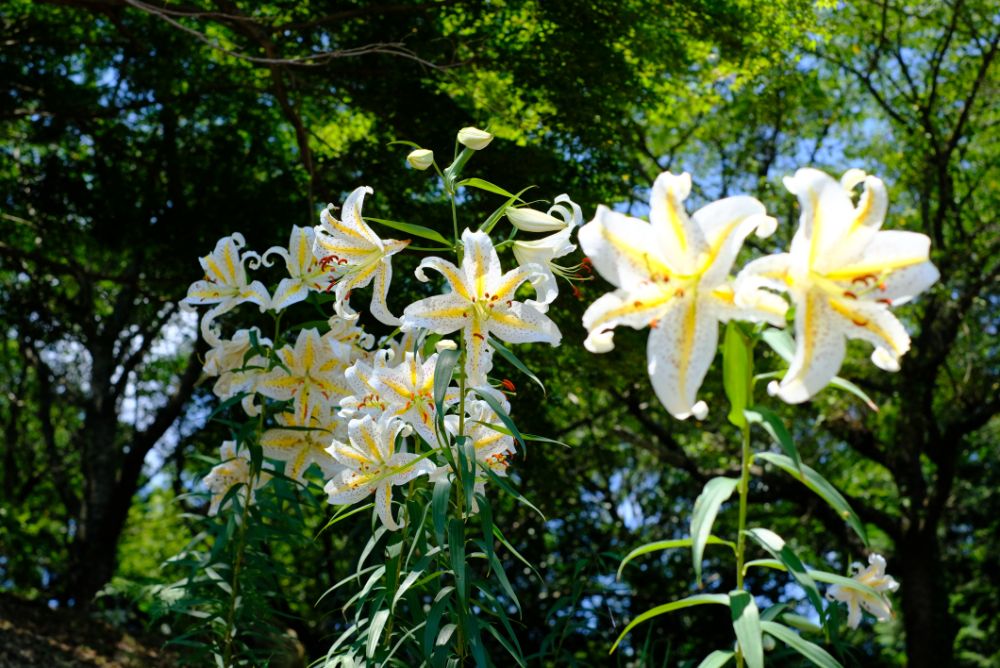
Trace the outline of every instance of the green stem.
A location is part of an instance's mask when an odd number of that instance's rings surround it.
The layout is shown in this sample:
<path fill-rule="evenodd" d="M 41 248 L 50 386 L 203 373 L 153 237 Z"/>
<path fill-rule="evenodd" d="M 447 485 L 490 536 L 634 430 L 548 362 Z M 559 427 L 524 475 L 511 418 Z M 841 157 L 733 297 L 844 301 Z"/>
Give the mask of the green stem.
<path fill-rule="evenodd" d="M 245 501 L 243 505 L 239 526 L 237 549 L 233 571 L 230 605 L 227 615 L 226 626 L 226 631 L 224 639 L 224 658 L 223 665 L 227 668 L 232 668 L 233 664 L 234 625 L 237 602 L 239 595 L 239 579 L 246 543 L 246 529 L 248 520 L 253 480 L 249 480 L 247 484 Z"/>
<path fill-rule="evenodd" d="M 744 587 L 744 571 L 746 540 L 746 526 L 751 457 L 750 436 L 750 424 L 745 420 L 741 429 L 742 443 L 741 476 L 738 486 L 739 498 L 739 509 L 736 557 L 736 589 L 741 591 Z M 737 668 L 743 668 L 743 657 L 741 652 L 737 650 L 736 659 Z"/>

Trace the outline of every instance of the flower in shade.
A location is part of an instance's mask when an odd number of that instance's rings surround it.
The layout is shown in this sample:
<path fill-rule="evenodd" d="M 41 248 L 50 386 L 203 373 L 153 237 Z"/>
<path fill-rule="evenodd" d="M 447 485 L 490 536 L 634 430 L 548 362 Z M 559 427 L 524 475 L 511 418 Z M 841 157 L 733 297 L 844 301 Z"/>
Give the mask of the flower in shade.
<path fill-rule="evenodd" d="M 251 466 L 249 452 L 245 449 L 237 452 L 236 441 L 225 441 L 220 448 L 221 463 L 217 464 L 202 481 L 211 493 L 211 498 L 208 514 L 213 516 L 218 512 L 223 501 L 228 493 L 234 486 L 242 484 L 247 486 L 249 490 L 249 502 L 253 502 L 255 498 L 255 491 L 266 484 L 271 478 L 271 474 L 263 470 L 251 481 Z"/>
<path fill-rule="evenodd" d="M 785 179 L 785 186 L 798 197 L 802 209 L 800 224 L 788 252 L 769 256 L 750 262 L 738 275 L 736 292 L 755 291 L 762 286 L 789 293 L 795 305 L 795 337 L 797 347 L 789 369 L 781 382 L 772 384 L 771 391 L 790 404 L 806 401 L 826 386 L 837 373 L 844 358 L 847 338 L 863 339 L 876 346 L 871 358 L 880 369 L 898 371 L 900 358 L 910 347 L 909 335 L 888 307 L 906 302 L 933 284 L 940 275 L 929 259 L 930 240 L 926 235 L 905 231 L 880 231 L 889 202 L 883 181 L 854 168 L 839 181 L 816 169 L 799 169 L 793 177 Z M 851 199 L 852 189 L 863 182 L 864 189 L 856 206 Z"/>
<path fill-rule="evenodd" d="M 346 319 L 356 319 L 359 315 L 352 310 L 348 302 L 351 291 L 368 285 L 374 281 L 373 295 L 370 307 L 372 315 L 385 324 L 396 326 L 400 321 L 391 314 L 386 303 L 388 288 L 392 276 L 391 257 L 406 247 L 411 242 L 380 239 L 363 220 L 361 212 L 364 196 L 373 192 L 370 187 L 365 186 L 355 189 L 344 202 L 341 220 L 337 220 L 327 208 L 321 214 L 321 224 L 315 228 L 316 235 L 313 252 L 323 265 L 333 272 L 330 285 L 335 295 L 334 307 L 337 314 Z"/>
<path fill-rule="evenodd" d="M 828 588 L 826 595 L 829 599 L 846 603 L 848 610 L 848 627 L 857 628 L 862 618 L 862 607 L 880 621 L 885 621 L 892 617 L 892 605 L 885 593 L 897 591 L 899 585 L 893 578 L 885 573 L 886 561 L 880 554 L 870 554 L 869 559 L 869 566 L 864 568 L 858 563 L 852 564 L 853 579 L 874 592 L 847 586 L 834 585 Z"/>
<path fill-rule="evenodd" d="M 748 291 L 738 304 L 729 274 L 744 239 L 752 232 L 763 238 L 773 233 L 777 222 L 765 214 L 764 206 L 754 198 L 743 196 L 725 198 L 705 206 L 689 217 L 681 204 L 690 192 L 691 182 L 689 174 L 674 175 L 666 171 L 657 178 L 652 187 L 649 224 L 600 206 L 594 219 L 579 230 L 579 241 L 598 273 L 618 289 L 596 300 L 586 311 L 582 320 L 589 333 L 585 346 L 593 352 L 605 352 L 613 348 L 613 329 L 621 324 L 637 329 L 651 327 L 647 345 L 648 371 L 658 399 L 672 415 L 682 420 L 694 414 L 700 420 L 707 412 L 707 404 L 697 400 L 697 392 L 715 356 L 718 342 L 718 323 L 734 319 L 770 322 L 777 326 L 783 325 L 787 305 L 781 297 L 763 290 Z"/>
<path fill-rule="evenodd" d="M 327 450 L 336 461 L 344 467 L 326 485 L 325 490 L 329 496 L 329 503 L 340 505 L 353 504 L 371 494 L 375 495 L 376 512 L 383 523 L 389 530 L 396 530 L 400 528 L 391 511 L 391 487 L 404 484 L 419 476 L 431 473 L 434 469 L 433 464 L 417 455 L 397 448 L 397 441 L 406 426 L 401 420 L 384 417 L 376 421 L 370 414 L 359 419 L 351 420 L 348 426 L 349 440 L 345 443 L 335 439 Z"/>
<path fill-rule="evenodd" d="M 203 339 L 216 346 L 221 340 L 211 326 L 215 318 L 242 303 L 250 302 L 258 305 L 262 312 L 269 307 L 271 299 L 265 286 L 259 281 L 248 282 L 245 262 L 260 260 L 255 252 L 240 253 L 245 243 L 244 237 L 238 232 L 219 240 L 213 252 L 199 259 L 200 264 L 205 272 L 205 278 L 192 284 L 181 304 L 186 307 L 196 305 L 210 305 L 214 306 L 202 317 L 201 328 Z"/>

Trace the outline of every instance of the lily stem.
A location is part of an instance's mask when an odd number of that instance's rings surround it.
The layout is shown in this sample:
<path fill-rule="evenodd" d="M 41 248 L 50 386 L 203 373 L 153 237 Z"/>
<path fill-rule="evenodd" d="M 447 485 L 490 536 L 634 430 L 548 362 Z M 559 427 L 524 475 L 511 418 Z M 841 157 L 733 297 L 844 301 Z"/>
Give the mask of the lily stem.
<path fill-rule="evenodd" d="M 746 540 L 746 526 L 750 472 L 750 466 L 752 454 L 750 444 L 750 425 L 745 419 L 741 428 L 742 443 L 741 476 L 737 489 L 739 493 L 739 505 L 738 528 L 736 555 L 736 589 L 741 591 L 744 587 L 744 571 Z M 742 652 L 738 650 L 736 656 L 737 668 L 743 668 L 743 657 Z"/>

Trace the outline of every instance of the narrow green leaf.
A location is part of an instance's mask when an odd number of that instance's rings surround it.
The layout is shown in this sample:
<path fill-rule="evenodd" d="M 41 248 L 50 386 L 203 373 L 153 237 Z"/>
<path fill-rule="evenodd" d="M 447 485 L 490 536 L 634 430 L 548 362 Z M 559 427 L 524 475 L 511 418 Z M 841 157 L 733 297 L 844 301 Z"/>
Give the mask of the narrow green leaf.
<path fill-rule="evenodd" d="M 526 448 L 525 441 L 516 425 L 507 413 L 503 409 L 495 397 L 486 392 L 480 392 L 477 388 L 474 393 L 485 401 L 501 420 L 522 448 Z"/>
<path fill-rule="evenodd" d="M 738 483 L 737 479 L 721 477 L 717 477 L 708 481 L 695 503 L 691 522 L 692 552 L 696 581 L 700 586 L 701 580 L 702 560 L 705 546 L 707 542 L 720 507 L 732 494 Z"/>
<path fill-rule="evenodd" d="M 624 638 L 634 627 L 657 616 L 688 607 L 710 604 L 729 605 L 729 597 L 722 594 L 698 594 L 653 608 L 639 615 L 628 624 L 619 636 L 610 650 L 609 654 L 613 653 Z"/>
<path fill-rule="evenodd" d="M 867 585 L 852 578 L 820 570 L 807 568 L 806 572 L 814 581 L 832 584 L 852 589 L 864 595 L 878 598 L 884 595 Z M 786 571 L 787 567 L 783 562 L 777 559 L 758 559 L 747 562 L 744 567 L 745 574 L 751 568 L 758 567 Z"/>
<path fill-rule="evenodd" d="M 389 220 L 364 216 L 364 220 L 374 222 L 384 226 L 416 236 L 443 244 L 447 248 L 452 247 L 452 242 L 447 239 L 435 230 L 419 225 L 405 222 Z"/>
<path fill-rule="evenodd" d="M 426 625 L 424 629 L 423 648 L 425 663 L 429 664 L 430 660 L 435 648 L 435 642 L 438 635 L 438 631 L 442 617 L 449 604 L 449 597 L 454 591 L 454 586 L 446 585 L 436 594 L 430 610 L 426 618 Z"/>
<path fill-rule="evenodd" d="M 813 469 L 803 464 L 799 468 L 789 457 L 775 453 L 759 453 L 754 456 L 768 462 L 786 471 L 823 499 L 842 517 L 861 539 L 867 547 L 869 543 L 868 538 L 863 524 L 842 495 L 823 476 Z"/>
<path fill-rule="evenodd" d="M 543 383 L 514 353 L 504 346 L 491 335 L 488 340 L 489 344 L 505 359 L 527 376 L 541 388 L 544 394 L 546 394 L 546 390 Z"/>
<path fill-rule="evenodd" d="M 435 367 L 433 386 L 433 395 L 438 421 L 439 433 L 443 433 L 444 400 L 447 390 L 450 385 L 460 354 L 459 350 L 444 350 L 439 353 Z"/>
<path fill-rule="evenodd" d="M 451 483 L 446 477 L 435 483 L 432 496 L 432 516 L 435 532 L 436 541 L 438 545 L 445 545 L 445 534 L 448 515 L 448 506 L 450 495 Z"/>
<path fill-rule="evenodd" d="M 691 546 L 693 542 L 691 538 L 679 539 L 656 541 L 639 547 L 633 550 L 622 560 L 617 573 L 617 579 L 620 579 L 625 566 L 631 561 L 638 557 L 652 552 Z M 708 535 L 706 543 L 711 544 L 725 545 L 731 548 L 735 554 L 736 548 L 735 544 L 712 535 Z"/>
<path fill-rule="evenodd" d="M 737 321 L 730 321 L 726 327 L 723 345 L 723 375 L 724 389 L 731 406 L 728 416 L 729 421 L 738 428 L 743 428 L 746 424 L 745 410 L 751 403 L 751 389 L 753 377 L 752 366 L 752 349 L 749 341 L 742 331 Z"/>
<path fill-rule="evenodd" d="M 356 507 L 346 506 L 342 506 L 337 512 L 317 534 L 314 540 L 318 539 L 319 535 L 326 530 L 347 518 L 370 509 L 374 507 L 374 503 L 369 503 Z"/>
<path fill-rule="evenodd" d="M 746 419 L 752 424 L 760 424 L 773 440 L 795 464 L 796 469 L 801 470 L 801 460 L 795 444 L 789 432 L 780 417 L 768 409 L 759 406 L 744 411 Z"/>
<path fill-rule="evenodd" d="M 366 656 L 371 659 L 374 655 L 390 613 L 389 609 L 382 609 L 375 613 L 369 626 L 367 643 L 366 648 Z"/>
<path fill-rule="evenodd" d="M 519 197 L 500 187 L 490 182 L 480 178 L 474 177 L 460 181 L 455 185 L 474 188 L 520 201 Z"/>
<path fill-rule="evenodd" d="M 728 663 L 734 656 L 734 652 L 731 651 L 715 650 L 704 659 L 696 668 L 720 668 Z"/>
<path fill-rule="evenodd" d="M 464 526 L 460 518 L 452 518 L 449 522 L 448 545 L 451 567 L 456 584 L 456 588 L 461 604 L 465 608 L 468 594 L 467 583 Z"/>
<path fill-rule="evenodd" d="M 837 376 L 830 381 L 829 385 L 833 387 L 847 392 L 859 398 L 874 412 L 879 412 L 878 406 L 862 389 L 852 382 Z"/>
<path fill-rule="evenodd" d="M 776 622 L 764 621 L 761 625 L 762 630 L 785 644 L 799 653 L 805 658 L 820 668 L 842 668 L 841 664 L 832 656 L 821 647 L 805 639 L 790 629 Z"/>
<path fill-rule="evenodd" d="M 750 593 L 743 590 L 738 590 L 729 593 L 731 615 L 733 626 L 739 645 L 740 650 L 749 668 L 763 668 L 763 651 L 761 625 L 758 609 Z"/>
<path fill-rule="evenodd" d="M 761 528 L 756 528 L 746 531 L 750 536 L 766 550 L 785 565 L 788 571 L 806 593 L 807 597 L 817 612 L 821 621 L 824 617 L 824 610 L 821 597 L 815 582 L 800 559 L 791 547 L 777 534 L 767 529 Z"/>

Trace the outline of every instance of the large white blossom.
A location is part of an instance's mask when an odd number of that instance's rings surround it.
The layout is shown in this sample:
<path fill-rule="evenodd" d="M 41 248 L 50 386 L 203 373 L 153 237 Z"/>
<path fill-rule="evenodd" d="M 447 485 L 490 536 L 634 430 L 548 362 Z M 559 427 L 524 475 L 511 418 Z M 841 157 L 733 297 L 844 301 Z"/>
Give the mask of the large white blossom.
<path fill-rule="evenodd" d="M 211 493 L 211 499 L 208 514 L 213 516 L 219 511 L 220 507 L 228 492 L 236 485 L 243 484 L 249 490 L 247 498 L 250 503 L 254 502 L 256 490 L 265 485 L 271 478 L 271 474 L 263 470 L 251 481 L 251 467 L 249 453 L 246 449 L 237 451 L 236 441 L 225 441 L 220 448 L 221 463 L 217 464 L 202 481 Z"/>
<path fill-rule="evenodd" d="M 688 217 L 682 204 L 690 192 L 691 180 L 687 173 L 677 176 L 666 171 L 655 180 L 651 195 L 649 223 L 600 207 L 594 219 L 579 230 L 579 241 L 599 274 L 618 289 L 600 298 L 585 311 L 583 322 L 589 333 L 585 346 L 594 353 L 613 349 L 613 329 L 621 324 L 637 329 L 651 327 L 647 348 L 648 369 L 656 394 L 668 411 L 677 418 L 704 417 L 708 407 L 697 399 L 697 392 L 717 351 L 719 321 L 738 319 L 769 322 L 781 327 L 787 306 L 779 296 L 760 290 L 746 292 L 741 304 L 736 304 L 729 271 L 744 240 L 753 230 L 762 238 L 773 233 L 777 221 L 766 215 L 763 204 L 748 196 L 729 197 L 707 205 Z"/>
<path fill-rule="evenodd" d="M 909 349 L 910 337 L 888 307 L 906 302 L 933 284 L 940 275 L 928 258 L 930 241 L 926 235 L 905 231 L 880 231 L 889 204 L 884 182 L 857 169 L 846 172 L 840 182 L 815 169 L 799 169 L 793 177 L 785 179 L 785 185 L 799 200 L 802 209 L 800 224 L 788 252 L 765 257 L 749 263 L 738 276 L 738 293 L 755 292 L 762 286 L 789 293 L 795 305 L 795 335 L 797 347 L 787 375 L 772 391 L 791 404 L 806 401 L 826 386 L 837 373 L 845 355 L 847 338 L 863 339 L 876 346 L 871 359 L 880 369 L 898 371 L 900 357 Z M 865 187 L 856 206 L 852 201 L 850 191 L 862 182 Z"/>

